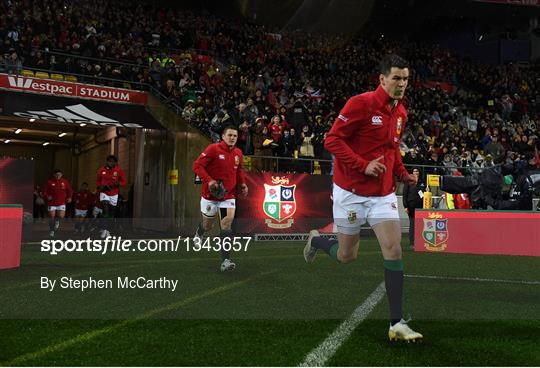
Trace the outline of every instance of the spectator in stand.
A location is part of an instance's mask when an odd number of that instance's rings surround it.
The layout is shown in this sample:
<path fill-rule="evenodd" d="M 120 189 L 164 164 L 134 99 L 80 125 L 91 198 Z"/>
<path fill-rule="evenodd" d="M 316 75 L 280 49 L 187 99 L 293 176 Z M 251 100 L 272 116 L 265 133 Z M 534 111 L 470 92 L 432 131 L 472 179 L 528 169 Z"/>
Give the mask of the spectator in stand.
<path fill-rule="evenodd" d="M 520 140 L 515 146 L 515 150 L 520 154 L 524 156 L 530 155 L 530 154 L 534 153 L 535 149 L 533 140 L 528 138 L 527 135 L 522 135 Z"/>
<path fill-rule="evenodd" d="M 308 173 L 312 173 L 312 161 L 308 161 L 314 159 L 315 155 L 314 144 L 313 145 L 314 135 L 310 128 L 308 124 L 304 124 L 301 131 L 300 135 L 299 148 L 299 158 L 307 160 L 300 161 L 302 167 L 301 172 Z"/>
<path fill-rule="evenodd" d="M 274 115 L 271 120 L 271 122 L 268 127 L 268 129 L 271 135 L 274 142 L 275 143 L 279 146 L 279 143 L 283 134 L 284 127 L 282 123 L 282 120 L 280 115 Z M 274 151 L 274 154 L 277 155 L 277 151 Z"/>
<path fill-rule="evenodd" d="M 195 109 L 194 104 L 196 103 L 192 100 L 188 100 L 185 105 L 182 113 L 182 117 L 187 121 L 191 121 L 195 116 Z"/>
<path fill-rule="evenodd" d="M 2 73 L 7 71 L 7 64 L 6 59 L 4 55 L 0 53 L 0 72 Z"/>
<path fill-rule="evenodd" d="M 413 166 L 423 165 L 425 164 L 423 158 L 419 155 L 418 154 L 418 147 L 414 148 L 410 148 L 408 153 L 406 153 L 403 159 L 403 163 L 410 169 Z M 420 173 L 421 175 L 423 170 L 421 170 Z"/>
<path fill-rule="evenodd" d="M 247 109 L 247 104 L 245 103 L 240 103 L 237 108 L 233 113 L 232 117 L 235 125 L 240 126 L 244 121 L 248 121 L 248 124 L 251 124 L 255 122 L 255 115 L 253 115 L 251 111 Z"/>
<path fill-rule="evenodd" d="M 445 175 L 451 175 L 456 171 L 458 166 L 450 153 L 448 153 L 444 155 L 444 156 L 442 164 L 445 169 Z"/>
<path fill-rule="evenodd" d="M 286 116 L 287 116 L 287 121 L 291 127 L 298 129 L 302 127 L 303 125 L 307 124 L 309 119 L 307 107 L 304 105 L 301 99 L 297 99 L 292 106 L 289 112 Z"/>
<path fill-rule="evenodd" d="M 505 152 L 512 151 L 512 147 L 509 143 L 507 138 L 504 134 L 501 138 L 500 142 Z"/>
<path fill-rule="evenodd" d="M 491 155 L 495 164 L 498 164 L 502 162 L 505 156 L 505 152 L 504 148 L 500 142 L 498 140 L 498 136 L 494 134 L 491 138 L 491 142 L 486 145 L 484 150 L 486 153 Z"/>
<path fill-rule="evenodd" d="M 292 159 L 298 147 L 297 142 L 295 137 L 290 135 L 290 129 L 286 129 L 283 131 L 283 135 L 280 141 L 279 154 L 280 157 L 287 158 L 284 160 L 280 160 L 280 171 L 286 172 L 295 171 L 295 167 L 294 167 Z"/>
<path fill-rule="evenodd" d="M 237 147 L 241 150 L 244 155 L 248 155 L 252 153 L 251 145 L 252 147 L 251 128 L 248 120 L 244 120 L 238 128 L 238 136 Z"/>
<path fill-rule="evenodd" d="M 444 171 L 440 168 L 441 164 L 439 160 L 439 155 L 435 152 L 433 152 L 430 157 L 426 162 L 427 167 L 426 169 L 426 173 L 428 174 L 445 175 Z"/>
<path fill-rule="evenodd" d="M 272 162 L 270 158 L 258 158 L 264 156 L 268 157 L 272 156 L 272 148 L 270 144 L 273 140 L 263 119 L 259 118 L 255 128 L 255 132 L 253 136 L 254 155 L 259 157 L 253 159 L 253 166 L 256 171 L 261 171 L 266 172 L 271 171 L 272 167 Z"/>
<path fill-rule="evenodd" d="M 493 161 L 493 156 L 492 158 L 491 154 L 487 154 L 485 157 L 484 161 L 481 167 L 482 168 L 486 168 L 495 166 L 495 165 Z"/>
<path fill-rule="evenodd" d="M 335 116 L 327 118 L 343 107 L 346 97 L 372 86 L 372 67 L 381 48 L 399 50 L 408 55 L 418 72 L 416 82 L 409 91 L 409 124 L 414 142 L 407 141 L 403 148 L 405 152 L 417 145 L 421 156 L 430 157 L 430 146 L 439 147 L 443 141 L 450 150 L 452 141 L 460 151 L 464 142 L 469 152 L 478 144 L 483 148 L 491 141 L 490 135 L 498 134 L 504 149 L 508 150 L 501 136 L 505 136 L 514 143 L 513 135 L 528 136 L 519 153 L 530 152 L 529 138 L 538 134 L 540 119 L 540 85 L 534 65 L 527 67 L 512 64 L 491 66 L 462 59 L 452 52 L 431 44 L 411 42 L 405 44 L 385 39 L 384 46 L 379 40 L 361 36 L 352 39 L 329 35 L 281 32 L 279 37 L 269 37 L 269 28 L 246 21 L 229 22 L 208 14 L 200 15 L 173 9 L 164 10 L 151 4 L 135 5 L 126 0 L 104 3 L 95 0 L 71 3 L 65 8 L 61 0 L 52 0 L 45 3 L 32 2 L 32 11 L 26 14 L 25 2 L 0 2 L 0 30 L 0 70 L 18 73 L 23 66 L 61 72 L 84 74 L 77 79 L 85 83 L 99 83 L 123 88 L 127 82 L 141 89 L 156 88 L 165 93 L 166 102 L 179 110 L 186 109 L 185 119 L 210 136 L 220 135 L 209 122 L 221 110 L 226 108 L 238 127 L 245 119 L 232 108 L 245 103 L 250 127 L 257 117 L 270 117 L 277 112 L 293 126 L 312 125 L 314 136 L 319 140 L 334 122 Z M 49 29 L 47 23 L 54 9 L 62 9 L 62 21 L 58 27 Z M 331 123 L 324 130 L 313 124 L 318 114 Z M 431 89 L 423 84 L 435 76 L 440 84 Z M 165 53 L 165 48 L 180 49 L 175 56 Z M 194 52 L 193 48 L 205 49 L 204 54 Z M 52 53 L 48 50 L 60 51 L 68 56 Z M 442 88 L 445 82 L 451 84 L 451 88 Z M 195 101 L 192 107 L 185 103 L 189 100 Z M 436 150 L 441 158 L 447 153 Z M 338 49 L 341 58 L 334 57 Z M 116 83 L 106 78 L 121 80 Z M 136 86 L 133 82 L 148 84 Z"/>
<path fill-rule="evenodd" d="M 417 137 L 416 147 L 419 149 L 419 153 L 422 155 L 425 155 L 428 151 L 428 146 L 424 138 L 426 138 L 422 134 Z"/>
<path fill-rule="evenodd" d="M 22 70 L 22 62 L 17 53 L 17 52 L 13 51 L 9 56 L 6 61 L 5 63 L 5 67 L 8 74 L 19 74 Z"/>

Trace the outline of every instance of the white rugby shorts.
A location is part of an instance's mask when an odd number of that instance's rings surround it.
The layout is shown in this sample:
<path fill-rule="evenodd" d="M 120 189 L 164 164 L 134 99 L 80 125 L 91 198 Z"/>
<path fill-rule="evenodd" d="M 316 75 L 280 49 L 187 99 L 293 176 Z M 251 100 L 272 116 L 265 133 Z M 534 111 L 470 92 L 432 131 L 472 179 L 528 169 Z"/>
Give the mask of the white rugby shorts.
<path fill-rule="evenodd" d="M 48 206 L 48 210 L 49 212 L 54 211 L 65 211 L 66 209 L 66 205 L 59 205 L 55 206 Z"/>
<path fill-rule="evenodd" d="M 86 217 L 87 215 L 88 210 L 75 209 L 75 217 Z"/>
<path fill-rule="evenodd" d="M 107 201 L 112 206 L 116 206 L 118 201 L 118 194 L 116 195 L 110 196 L 102 192 L 100 194 L 100 202 Z"/>
<path fill-rule="evenodd" d="M 217 214 L 218 208 L 235 208 L 236 204 L 235 199 L 229 199 L 221 201 L 214 201 L 206 199 L 203 197 L 201 197 L 200 208 L 201 206 L 201 212 L 207 217 L 213 217 Z"/>
<path fill-rule="evenodd" d="M 399 215 L 396 195 L 394 193 L 384 196 L 360 196 L 341 188 L 334 183 L 333 186 L 333 213 L 334 221 L 337 226 L 338 232 L 343 234 L 354 235 L 359 233 L 362 225 L 368 222 L 371 227 L 379 223 L 390 220 L 399 220 Z"/>

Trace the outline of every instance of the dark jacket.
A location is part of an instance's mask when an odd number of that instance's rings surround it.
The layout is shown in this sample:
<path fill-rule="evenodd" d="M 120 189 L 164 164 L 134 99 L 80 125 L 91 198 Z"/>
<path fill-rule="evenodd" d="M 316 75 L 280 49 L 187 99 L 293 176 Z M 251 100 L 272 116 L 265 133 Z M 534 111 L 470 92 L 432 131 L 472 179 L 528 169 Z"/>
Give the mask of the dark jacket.
<path fill-rule="evenodd" d="M 423 208 L 423 198 L 419 196 L 419 192 L 423 193 L 426 189 L 425 182 L 419 181 L 416 186 L 412 186 L 408 184 L 405 184 L 403 194 L 403 206 L 406 208 Z"/>

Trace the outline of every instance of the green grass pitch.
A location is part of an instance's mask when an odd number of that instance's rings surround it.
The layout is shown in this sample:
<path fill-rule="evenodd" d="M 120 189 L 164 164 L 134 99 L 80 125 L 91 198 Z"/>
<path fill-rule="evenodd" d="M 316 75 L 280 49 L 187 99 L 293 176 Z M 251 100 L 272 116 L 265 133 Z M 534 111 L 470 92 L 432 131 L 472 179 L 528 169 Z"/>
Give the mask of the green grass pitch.
<path fill-rule="evenodd" d="M 339 265 L 320 253 L 313 264 L 305 264 L 302 255 L 303 242 L 256 242 L 251 244 L 247 252 L 235 253 L 238 268 L 232 273 L 219 273 L 219 254 L 212 252 L 138 253 L 97 255 L 85 253 L 65 253 L 53 256 L 40 252 L 37 245 L 24 245 L 21 269 L 0 271 L 0 366 L 142 366 L 296 366 L 352 313 L 383 280 L 382 258 L 375 239 L 367 238 L 361 241 L 359 260 L 351 264 Z M 333 366 L 540 366 L 540 258 L 420 253 L 405 250 L 405 314 L 414 317 L 411 326 L 426 336 L 422 344 L 390 343 L 387 337 L 387 304 L 385 296 L 364 321 L 360 323 L 325 364 Z M 71 276 L 77 278 L 114 278 L 118 276 L 142 276 L 153 278 L 163 276 L 179 280 L 178 291 L 158 290 L 57 290 L 51 292 L 40 289 L 40 277 Z"/>

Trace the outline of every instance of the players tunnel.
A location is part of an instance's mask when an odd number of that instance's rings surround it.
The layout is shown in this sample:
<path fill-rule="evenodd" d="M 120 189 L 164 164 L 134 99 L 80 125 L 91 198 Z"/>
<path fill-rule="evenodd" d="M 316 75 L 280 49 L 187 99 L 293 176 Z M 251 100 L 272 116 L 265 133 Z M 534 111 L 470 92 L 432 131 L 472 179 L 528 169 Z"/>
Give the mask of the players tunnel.
<path fill-rule="evenodd" d="M 78 98 L 46 94 L 24 88 L 38 87 L 35 79 L 0 75 L 0 88 L 4 89 L 0 95 L 0 158 L 7 157 L 32 161 L 30 166 L 20 165 L 33 170 L 32 185 L 41 185 L 46 182 L 55 168 L 61 169 L 75 189 L 87 181 L 90 190 L 95 190 L 96 170 L 104 164 L 107 155 L 112 154 L 118 156 L 118 165 L 125 171 L 128 183 L 120 192 L 129 204 L 128 216 L 136 219 L 133 225 L 150 230 L 177 230 L 185 225 L 190 212 L 197 210 L 190 201 L 199 196 L 200 189 L 194 185 L 191 164 L 209 140 L 201 135 L 199 131 L 189 126 L 172 110 L 156 98 L 144 92 L 124 90 L 134 102 L 128 103 L 109 100 L 122 97 L 101 92 L 96 99 Z M 171 185 L 167 174 L 173 169 L 179 170 L 178 185 Z M 27 193 L 25 212 L 32 212 L 32 193 Z"/>

